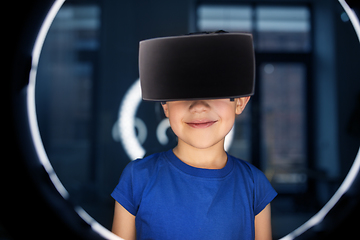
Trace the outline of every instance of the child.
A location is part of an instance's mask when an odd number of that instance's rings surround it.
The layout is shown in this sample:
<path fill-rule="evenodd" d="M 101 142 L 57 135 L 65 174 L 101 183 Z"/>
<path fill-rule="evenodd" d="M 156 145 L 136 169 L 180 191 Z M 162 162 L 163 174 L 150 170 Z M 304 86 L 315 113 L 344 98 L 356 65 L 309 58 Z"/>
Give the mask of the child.
<path fill-rule="evenodd" d="M 172 130 L 178 138 L 178 143 L 175 148 L 166 152 L 158 153 L 129 163 L 123 172 L 119 182 L 112 194 L 116 201 L 112 232 L 125 239 L 207 239 L 271 239 L 271 222 L 270 203 L 277 194 L 261 171 L 250 164 L 227 154 L 224 149 L 224 140 L 234 124 L 236 115 L 241 114 L 253 93 L 254 87 L 254 64 L 252 36 L 248 34 L 236 34 L 218 32 L 209 34 L 152 39 L 140 43 L 139 65 L 143 99 L 161 102 L 165 114 L 169 119 Z"/>

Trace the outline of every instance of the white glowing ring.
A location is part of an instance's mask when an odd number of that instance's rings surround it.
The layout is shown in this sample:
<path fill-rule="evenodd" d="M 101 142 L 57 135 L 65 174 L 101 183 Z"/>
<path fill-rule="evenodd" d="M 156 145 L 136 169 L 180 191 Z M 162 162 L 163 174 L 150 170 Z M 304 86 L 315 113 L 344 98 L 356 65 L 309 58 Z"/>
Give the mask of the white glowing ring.
<path fill-rule="evenodd" d="M 40 134 L 37 120 L 35 100 L 35 95 L 36 77 L 39 59 L 42 47 L 48 31 L 57 13 L 61 7 L 65 0 L 59 0 L 55 1 L 48 13 L 41 27 L 36 39 L 32 53 L 32 64 L 29 76 L 29 82 L 27 90 L 27 106 L 31 135 L 40 161 L 49 175 L 59 193 L 64 197 L 62 198 L 68 199 L 69 194 L 68 193 L 60 181 L 55 173 L 49 160 L 43 145 Z"/>
<path fill-rule="evenodd" d="M 163 145 L 164 145 L 168 144 L 169 140 L 166 134 L 166 130 L 170 127 L 170 122 L 168 118 L 164 118 L 160 123 L 157 128 L 156 134 L 159 142 Z"/>
<path fill-rule="evenodd" d="M 320 223 L 340 199 L 348 190 L 353 183 L 356 177 L 359 173 L 360 167 L 360 148 L 350 170 L 349 171 L 346 177 L 339 188 L 328 202 L 324 206 L 321 210 L 302 225 L 289 234 L 279 240 L 291 240 L 302 234 L 314 226 Z M 358 37 L 360 42 L 360 25 L 359 20 L 354 12 L 348 5 L 344 0 L 339 0 L 340 3 L 345 11 L 349 17 Z"/>
<path fill-rule="evenodd" d="M 54 2 L 43 23 L 36 39 L 32 53 L 32 64 L 29 76 L 29 82 L 27 90 L 27 110 L 31 133 L 37 154 L 41 163 L 44 167 L 55 187 L 64 199 L 70 198 L 68 193 L 58 178 L 51 165 L 43 145 L 40 134 L 36 115 L 35 102 L 35 88 L 37 69 L 40 55 L 46 35 L 57 13 L 65 1 L 66 0 L 58 0 Z M 298 228 L 280 240 L 290 240 L 295 238 L 311 228 L 312 227 L 320 223 L 339 200 L 348 190 L 353 183 L 360 170 L 360 148 L 350 170 L 340 187 L 332 197 L 319 212 Z M 81 218 L 89 224 L 93 230 L 97 232 L 106 239 L 114 239 L 119 240 L 120 238 L 110 232 L 86 213 L 84 209 L 78 206 L 74 208 Z M 360 42 L 360 25 L 359 20 L 354 12 L 347 4 L 344 0 L 339 0 L 340 3 L 349 17 Z M 129 123 L 125 123 L 125 126 L 129 126 L 134 123 L 133 117 L 125 116 L 125 119 L 130 119 Z M 137 108 L 139 104 L 135 104 L 130 116 L 135 116 Z M 139 144 L 141 148 L 138 148 L 137 153 L 139 156 L 143 154 L 141 144 Z M 233 128 L 228 137 L 230 138 L 229 145 L 230 146 L 233 135 Z M 133 133 L 131 129 L 130 134 L 135 135 L 134 125 L 132 125 Z"/>
<path fill-rule="evenodd" d="M 123 98 L 119 111 L 118 128 L 120 136 L 120 139 L 124 149 L 131 160 L 134 160 L 138 158 L 143 158 L 146 153 L 145 149 L 143 148 L 136 135 L 135 128 L 135 119 L 137 110 L 142 100 L 141 93 L 140 80 L 138 79 L 133 84 L 126 93 Z"/>
<path fill-rule="evenodd" d="M 54 186 L 64 199 L 69 199 L 69 194 L 57 176 L 49 160 L 43 145 L 40 134 L 37 120 L 35 98 L 36 77 L 40 54 L 48 31 L 56 15 L 65 1 L 66 0 L 56 0 L 53 4 L 43 22 L 35 42 L 32 53 L 32 63 L 29 75 L 29 83 L 27 89 L 27 111 L 31 134 L 35 149 L 41 163 L 44 167 L 50 178 Z M 106 239 L 120 240 L 122 239 L 109 231 L 95 220 L 80 206 L 76 206 L 74 209 L 81 218 L 90 225 L 92 229 Z"/>

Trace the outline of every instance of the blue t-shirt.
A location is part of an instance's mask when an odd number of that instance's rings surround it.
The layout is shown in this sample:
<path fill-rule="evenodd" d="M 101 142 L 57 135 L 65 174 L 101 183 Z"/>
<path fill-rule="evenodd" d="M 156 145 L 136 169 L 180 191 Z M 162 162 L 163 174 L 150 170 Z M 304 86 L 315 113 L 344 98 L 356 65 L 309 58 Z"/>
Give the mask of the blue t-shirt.
<path fill-rule="evenodd" d="M 129 212 L 136 216 L 135 220 L 137 239 L 176 240 L 176 239 L 199 240 L 204 239 L 208 240 L 215 239 L 254 239 L 254 218 L 259 213 L 272 201 L 277 194 L 263 173 L 252 165 L 244 161 L 228 155 L 228 161 L 223 169 L 202 169 L 189 166 L 176 157 L 172 150 L 169 151 L 155 154 L 129 163 L 122 173 L 119 183 L 111 195 L 118 202 Z"/>

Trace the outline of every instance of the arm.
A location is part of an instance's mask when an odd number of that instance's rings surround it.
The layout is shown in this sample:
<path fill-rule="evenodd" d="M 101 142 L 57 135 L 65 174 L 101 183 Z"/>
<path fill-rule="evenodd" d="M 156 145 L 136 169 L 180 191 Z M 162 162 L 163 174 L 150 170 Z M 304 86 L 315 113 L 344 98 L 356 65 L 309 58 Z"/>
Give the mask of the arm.
<path fill-rule="evenodd" d="M 130 213 L 121 205 L 116 201 L 115 204 L 114 218 L 113 221 L 112 232 L 120 237 L 125 239 L 126 240 L 135 240 L 136 238 L 135 220 L 135 216 Z"/>
<path fill-rule="evenodd" d="M 271 224 L 271 211 L 270 204 L 268 204 L 259 214 L 255 216 L 255 240 L 270 240 L 272 239 Z"/>

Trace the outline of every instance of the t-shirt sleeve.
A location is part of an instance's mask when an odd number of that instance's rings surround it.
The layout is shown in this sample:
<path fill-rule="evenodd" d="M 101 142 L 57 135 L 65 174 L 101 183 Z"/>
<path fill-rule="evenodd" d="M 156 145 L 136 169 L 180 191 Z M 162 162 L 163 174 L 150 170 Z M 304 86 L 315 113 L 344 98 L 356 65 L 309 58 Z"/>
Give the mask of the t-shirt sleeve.
<path fill-rule="evenodd" d="M 130 213 L 135 216 L 137 211 L 136 207 L 134 203 L 133 190 L 133 162 L 130 162 L 125 168 L 122 173 L 118 184 L 110 195 L 120 204 Z"/>
<path fill-rule="evenodd" d="M 270 183 L 268 179 L 266 177 L 263 172 L 262 172 L 256 168 L 254 168 L 254 174 L 255 190 L 254 195 L 255 193 L 254 200 L 254 210 L 255 216 L 261 212 L 277 195 L 277 193 Z"/>

